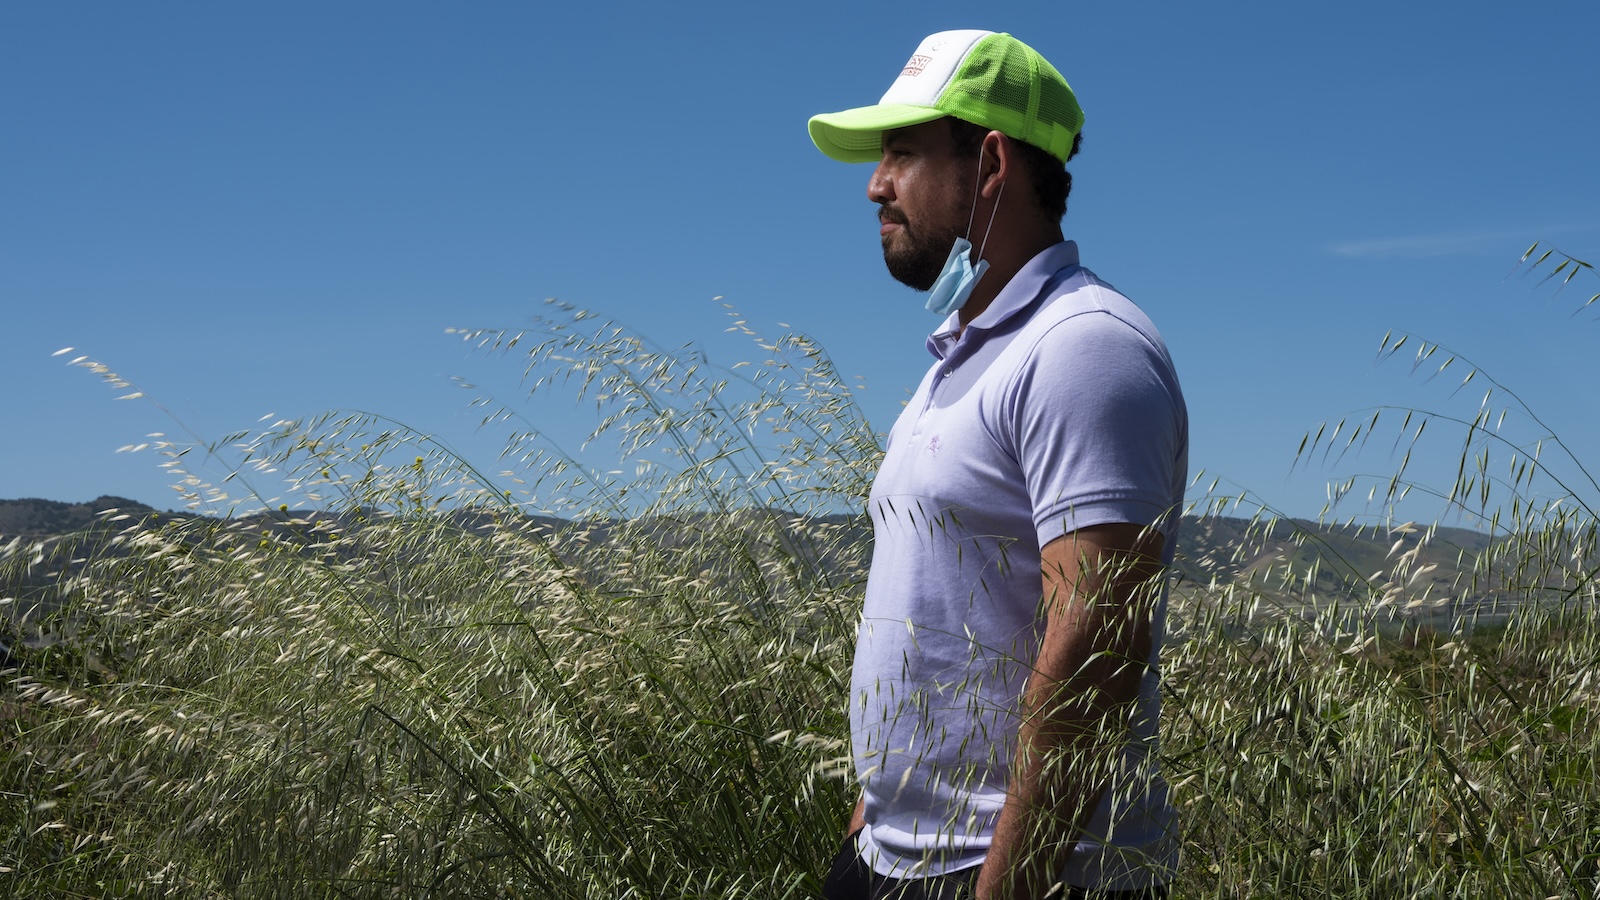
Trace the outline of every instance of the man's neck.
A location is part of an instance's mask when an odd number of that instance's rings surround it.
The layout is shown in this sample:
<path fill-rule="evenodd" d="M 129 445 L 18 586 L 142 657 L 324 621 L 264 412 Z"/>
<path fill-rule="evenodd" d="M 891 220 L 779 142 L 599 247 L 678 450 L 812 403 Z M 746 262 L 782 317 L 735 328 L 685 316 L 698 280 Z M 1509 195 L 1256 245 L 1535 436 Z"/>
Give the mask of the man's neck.
<path fill-rule="evenodd" d="M 997 249 L 986 257 L 991 265 L 975 286 L 971 295 L 958 311 L 959 333 L 964 331 L 967 325 L 981 315 L 1016 274 L 1031 260 L 1040 253 L 1064 240 L 1061 230 L 1057 228 L 1051 233 L 1047 232 L 1038 234 L 1030 241 L 1004 243 L 1004 250 Z"/>

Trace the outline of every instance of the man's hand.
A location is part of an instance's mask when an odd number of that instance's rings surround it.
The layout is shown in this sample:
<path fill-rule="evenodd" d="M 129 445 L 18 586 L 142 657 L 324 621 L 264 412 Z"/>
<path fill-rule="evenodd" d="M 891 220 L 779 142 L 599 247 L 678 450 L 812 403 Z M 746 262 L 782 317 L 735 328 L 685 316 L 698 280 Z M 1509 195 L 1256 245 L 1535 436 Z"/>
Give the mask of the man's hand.
<path fill-rule="evenodd" d="M 1127 741 L 1126 712 L 1137 696 L 1151 646 L 1151 621 L 1161 568 L 1162 534 L 1130 524 L 1107 524 L 1080 529 L 1048 543 L 1041 554 L 1047 625 L 1023 698 L 1017 753 L 1008 792 L 977 886 L 979 900 L 1015 900 L 1045 896 L 1100 801 L 1108 775 Z"/>

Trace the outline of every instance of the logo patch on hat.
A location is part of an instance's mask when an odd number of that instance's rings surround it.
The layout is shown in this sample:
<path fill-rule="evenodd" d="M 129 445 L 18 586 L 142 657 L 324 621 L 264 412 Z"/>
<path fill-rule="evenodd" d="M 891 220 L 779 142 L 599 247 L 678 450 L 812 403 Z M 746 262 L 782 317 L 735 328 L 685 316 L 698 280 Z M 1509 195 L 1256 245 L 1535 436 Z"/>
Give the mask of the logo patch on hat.
<path fill-rule="evenodd" d="M 933 59 L 929 56 L 918 54 L 912 56 L 900 75 L 904 76 L 916 76 L 920 74 Z"/>

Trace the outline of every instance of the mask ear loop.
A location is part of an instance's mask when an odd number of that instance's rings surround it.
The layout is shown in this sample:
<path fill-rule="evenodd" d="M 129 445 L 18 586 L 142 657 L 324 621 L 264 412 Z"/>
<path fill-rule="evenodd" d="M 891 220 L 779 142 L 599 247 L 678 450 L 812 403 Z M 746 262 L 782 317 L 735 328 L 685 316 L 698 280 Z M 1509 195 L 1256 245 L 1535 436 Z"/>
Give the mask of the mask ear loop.
<path fill-rule="evenodd" d="M 970 246 L 970 234 L 980 188 L 983 156 L 983 150 L 980 145 L 977 176 L 975 182 L 973 199 L 969 209 L 969 221 L 967 229 L 967 237 Z M 977 256 L 980 261 L 998 209 L 998 205 L 1003 194 L 1005 184 L 1003 181 L 995 203 L 991 211 L 991 216 L 987 226 L 983 241 L 979 247 Z"/>

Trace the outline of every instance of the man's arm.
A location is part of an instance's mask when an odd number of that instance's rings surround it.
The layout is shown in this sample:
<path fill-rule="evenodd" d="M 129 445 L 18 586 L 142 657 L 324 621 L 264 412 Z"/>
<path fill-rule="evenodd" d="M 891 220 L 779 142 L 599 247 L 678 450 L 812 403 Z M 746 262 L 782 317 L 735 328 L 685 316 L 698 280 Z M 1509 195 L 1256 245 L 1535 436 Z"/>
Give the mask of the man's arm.
<path fill-rule="evenodd" d="M 1157 531 L 1130 524 L 1107 524 L 1081 529 L 1049 542 L 1041 552 L 1047 625 L 1023 698 L 1017 753 L 1004 805 L 977 886 L 979 900 L 1043 897 L 1104 794 L 1106 777 L 1127 739 L 1126 712 L 1137 696 L 1151 645 L 1151 626 L 1163 538 Z"/>

